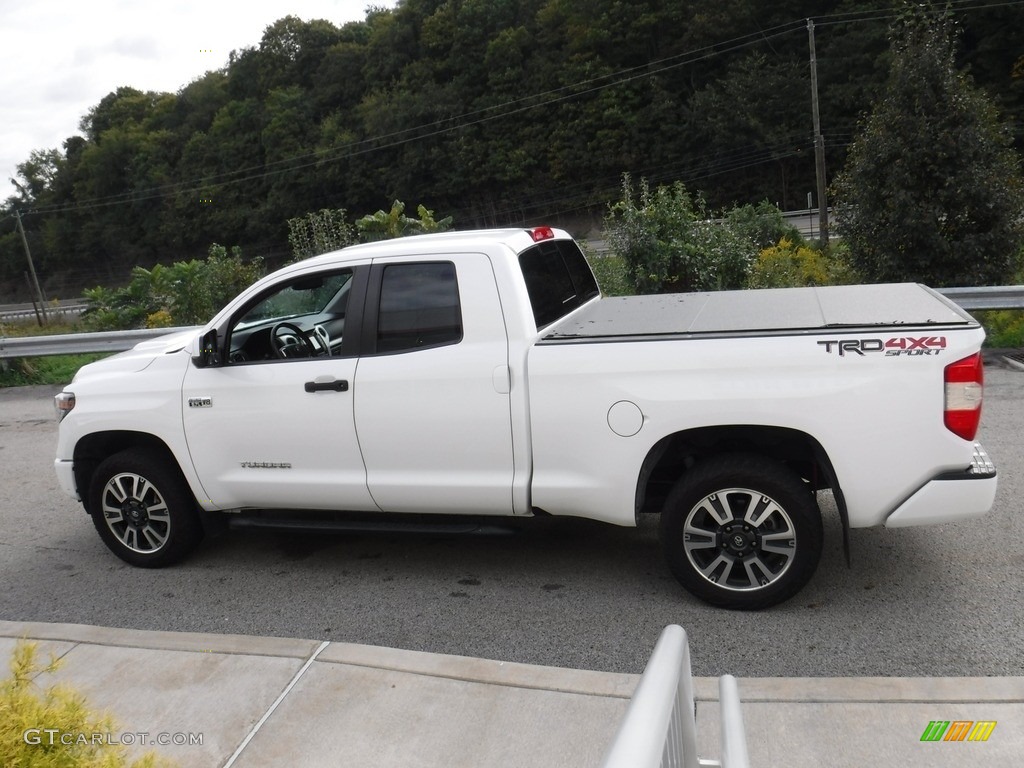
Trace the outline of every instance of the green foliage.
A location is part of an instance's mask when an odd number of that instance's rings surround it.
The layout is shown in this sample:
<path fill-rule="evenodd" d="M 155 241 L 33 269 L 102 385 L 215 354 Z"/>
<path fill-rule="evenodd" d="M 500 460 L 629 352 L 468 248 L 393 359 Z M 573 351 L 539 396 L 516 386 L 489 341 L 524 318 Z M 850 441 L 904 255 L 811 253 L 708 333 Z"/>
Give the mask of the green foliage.
<path fill-rule="evenodd" d="M 117 725 L 110 715 L 92 712 L 86 699 L 68 685 L 51 685 L 42 689 L 36 681 L 39 676 L 53 674 L 61 664 L 53 655 L 45 665 L 36 661 L 37 643 L 19 641 L 16 645 L 9 664 L 11 676 L 0 682 L 0 766 L 38 768 L 153 768 L 173 765 L 150 751 L 136 760 L 129 760 L 125 748 L 106 739 L 92 739 L 92 734 L 117 734 Z M 55 729 L 59 732 L 52 745 L 48 734 L 40 734 L 40 744 L 26 743 L 34 739 L 36 732 L 25 738 L 29 729 Z"/>
<path fill-rule="evenodd" d="M 748 288 L 771 288 L 849 284 L 858 282 L 856 274 L 848 264 L 841 250 L 835 248 L 826 253 L 801 241 L 796 242 L 784 237 L 775 245 L 761 250 L 751 270 Z"/>
<path fill-rule="evenodd" d="M 838 229 L 849 246 L 852 261 L 869 281 L 915 281 L 937 286 L 1000 284 L 1011 274 L 1021 241 L 1024 218 L 1024 192 L 1018 155 L 1009 147 L 1010 136 L 1001 126 L 991 101 L 955 65 L 953 35 L 950 21 L 927 10 L 908 13 L 896 30 L 892 46 L 893 64 L 886 89 L 850 150 L 847 165 L 835 184 Z"/>
<path fill-rule="evenodd" d="M 621 199 L 611 206 L 605 220 L 606 238 L 613 251 L 625 260 L 630 278 L 637 293 L 656 293 L 718 290 L 744 287 L 749 266 L 756 252 L 755 244 L 723 221 L 714 221 L 702 198 L 692 198 L 681 182 L 651 190 L 645 178 L 641 179 L 637 193 L 628 174 L 623 177 Z"/>
<path fill-rule="evenodd" d="M 208 302 L 194 316 L 194 323 L 204 323 L 239 293 L 262 277 L 264 273 L 263 262 L 259 257 L 247 261 L 243 260 L 240 247 L 235 245 L 229 250 L 225 247 L 213 242 L 209 249 L 202 277 L 207 290 Z M 171 313 L 176 323 L 188 322 L 182 314 L 176 313 L 172 304 Z"/>
<path fill-rule="evenodd" d="M 646 169 L 653 185 L 681 178 L 714 209 L 766 199 L 784 209 L 800 208 L 814 184 L 807 76 L 806 4 L 743 1 L 631 3 L 620 0 L 523 0 L 514 3 L 495 0 L 404 0 L 391 8 L 370 6 L 363 20 L 342 25 L 290 16 L 274 21 L 253 44 L 231 53 L 227 64 L 169 94 L 117 87 L 89 110 L 79 135 L 54 148 L 34 150 L 18 168 L 13 195 L 0 210 L 0 276 L 9 292 L 23 291 L 24 251 L 9 214 L 20 207 L 37 267 L 46 282 L 63 272 L 95 283 L 97 270 L 126 275 L 132 266 L 203 258 L 210 241 L 238 243 L 247 253 L 279 252 L 288 234 L 284 221 L 342 200 L 349 211 L 371 212 L 395 199 L 422 201 L 427 208 L 453 214 L 461 226 L 500 226 L 548 219 L 562 213 L 602 215 L 624 169 Z M 813 5 L 814 14 L 857 21 L 818 26 L 819 89 L 830 170 L 845 165 L 845 134 L 883 86 L 889 65 L 885 22 L 869 0 L 829 0 Z M 964 31 L 960 61 L 993 98 L 1024 147 L 1024 94 L 1018 30 L 1024 27 L 1024 4 L 952 4 Z"/>
<path fill-rule="evenodd" d="M 986 331 L 985 345 L 994 348 L 1013 348 L 1020 349 L 1024 348 L 1024 311 L 1018 310 L 999 310 L 995 311 L 979 311 L 972 313 L 984 327 Z M 1008 284 L 1020 286 L 1024 284 L 1024 248 L 1018 253 L 1015 263 L 1015 271 Z"/>
<path fill-rule="evenodd" d="M 0 387 L 60 384 L 67 384 L 81 366 L 105 357 L 107 353 L 88 353 L 86 354 L 49 356 L 28 358 L 12 358 L 0 359 Z M 82 330 L 82 324 L 77 321 L 56 321 L 52 319 L 47 325 L 40 327 L 34 322 L 0 323 L 0 336 L 16 337 L 37 336 L 74 333 Z"/>
<path fill-rule="evenodd" d="M 342 209 L 321 209 L 320 211 L 310 212 L 300 217 L 289 219 L 287 223 L 289 231 L 288 240 L 292 250 L 294 260 L 300 260 L 346 247 L 356 243 L 357 239 L 354 228 L 346 220 L 346 211 Z"/>
<path fill-rule="evenodd" d="M 720 76 L 696 91 L 690 101 L 687 128 L 691 136 L 699 141 L 707 158 L 722 158 L 715 164 L 723 170 L 713 181 L 720 190 L 719 199 L 741 199 L 768 194 L 775 200 L 793 201 L 807 182 L 794 190 L 790 187 L 808 170 L 807 155 L 800 151 L 802 143 L 794 138 L 807 130 L 809 122 L 809 106 L 806 49 L 799 54 L 779 51 L 769 57 L 765 51 L 755 50 L 728 67 Z M 732 162 L 737 157 L 747 162 Z"/>
<path fill-rule="evenodd" d="M 36 385 L 60 385 L 68 383 L 82 366 L 105 357 L 105 353 L 90 353 L 77 355 L 63 355 L 29 358 L 17 358 L 0 360 L 0 387 L 10 387 Z"/>
<path fill-rule="evenodd" d="M 381 210 L 356 220 L 356 227 L 362 240 L 368 242 L 390 239 L 405 236 L 447 231 L 451 228 L 452 216 L 436 221 L 433 211 L 426 209 L 422 204 L 417 207 L 418 218 L 412 218 L 404 215 L 405 205 L 401 200 L 395 200 L 389 212 Z"/>
<path fill-rule="evenodd" d="M 585 244 L 581 243 L 581 247 L 594 274 L 603 295 L 608 296 L 625 296 L 633 293 L 625 260 L 618 256 L 611 254 L 598 255 L 591 251 Z"/>
<path fill-rule="evenodd" d="M 1024 311 L 1016 310 L 1005 310 L 1001 311 L 985 311 L 973 313 L 986 330 L 986 336 L 985 345 L 992 348 L 1007 348 L 1020 349 L 1024 348 Z"/>
<path fill-rule="evenodd" d="M 796 245 L 803 245 L 803 239 L 798 230 L 787 222 L 778 207 L 765 200 L 755 205 L 750 204 L 734 207 L 725 213 L 725 222 L 737 235 L 753 243 L 754 247 L 761 250 L 775 245 L 784 238 Z"/>
<path fill-rule="evenodd" d="M 128 286 L 118 289 L 99 287 L 84 290 L 83 295 L 89 305 L 83 316 L 83 322 L 87 329 L 96 331 L 128 329 L 144 327 L 165 327 L 204 324 L 228 301 L 262 276 L 262 262 L 259 258 L 249 262 L 243 261 L 240 249 L 235 245 L 229 253 L 225 247 L 215 243 L 210 246 L 207 259 L 176 262 L 170 267 L 159 264 L 149 270 L 139 267 L 133 268 Z"/>
<path fill-rule="evenodd" d="M 65 157 L 56 149 L 49 150 L 33 150 L 26 161 L 17 165 L 18 178 L 10 180 L 25 201 L 34 201 L 44 196 L 56 181 L 62 169 Z"/>

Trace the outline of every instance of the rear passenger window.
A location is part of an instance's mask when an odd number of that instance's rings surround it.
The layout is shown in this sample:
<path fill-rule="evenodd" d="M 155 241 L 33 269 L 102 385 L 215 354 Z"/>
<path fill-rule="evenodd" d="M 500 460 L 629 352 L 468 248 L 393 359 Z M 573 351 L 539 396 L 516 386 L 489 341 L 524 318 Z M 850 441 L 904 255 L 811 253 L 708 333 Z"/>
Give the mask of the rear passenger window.
<path fill-rule="evenodd" d="M 462 337 L 462 322 L 455 266 L 449 262 L 388 265 L 383 272 L 377 328 L 376 349 L 378 353 L 395 352 L 458 343 Z"/>

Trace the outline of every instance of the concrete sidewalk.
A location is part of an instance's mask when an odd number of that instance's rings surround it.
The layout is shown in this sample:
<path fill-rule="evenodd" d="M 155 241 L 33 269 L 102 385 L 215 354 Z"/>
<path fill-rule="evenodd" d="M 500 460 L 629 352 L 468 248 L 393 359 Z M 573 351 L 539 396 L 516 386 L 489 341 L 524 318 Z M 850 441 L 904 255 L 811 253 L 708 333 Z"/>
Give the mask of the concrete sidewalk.
<path fill-rule="evenodd" d="M 289 766 L 440 768 L 519 766 L 565 768 L 599 766 L 640 676 L 554 668 L 312 640 L 125 630 L 77 625 L 0 621 L 0 653 L 7 660 L 19 637 L 39 641 L 43 659 L 50 651 L 64 661 L 52 680 L 71 683 L 94 707 L 110 711 L 122 728 L 112 739 L 135 743 L 133 753 L 149 746 L 187 768 Z M 849 768 L 865 766 L 1020 766 L 1024 760 L 1024 677 L 918 679 L 896 678 L 745 678 L 738 681 L 752 768 Z M 702 758 L 719 759 L 717 679 L 696 678 L 698 752 Z M 932 721 L 996 721 L 987 742 L 920 742 L 927 725 Z"/>

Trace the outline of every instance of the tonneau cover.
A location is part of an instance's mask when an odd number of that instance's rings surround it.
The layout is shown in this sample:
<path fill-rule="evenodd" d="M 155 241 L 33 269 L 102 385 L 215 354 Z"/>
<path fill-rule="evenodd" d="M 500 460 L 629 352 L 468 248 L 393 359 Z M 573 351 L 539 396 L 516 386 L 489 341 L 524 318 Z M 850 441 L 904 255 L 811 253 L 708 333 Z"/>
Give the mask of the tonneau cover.
<path fill-rule="evenodd" d="M 925 286 L 907 283 L 893 284 L 816 287 L 602 298 L 550 328 L 545 341 L 598 339 L 611 337 L 676 336 L 684 335 L 807 332 L 834 329 L 888 326 L 973 326 L 977 323 L 956 305 Z"/>

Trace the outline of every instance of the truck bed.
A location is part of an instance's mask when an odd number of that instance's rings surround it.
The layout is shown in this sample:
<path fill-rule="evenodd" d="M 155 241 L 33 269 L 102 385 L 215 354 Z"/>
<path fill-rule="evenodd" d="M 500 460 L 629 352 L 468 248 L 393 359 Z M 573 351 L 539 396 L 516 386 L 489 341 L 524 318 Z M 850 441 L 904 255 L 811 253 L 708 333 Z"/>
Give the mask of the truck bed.
<path fill-rule="evenodd" d="M 922 284 L 896 284 L 812 287 L 602 298 L 550 328 L 540 343 L 613 340 L 624 337 L 671 338 L 816 333 L 824 330 L 889 327 L 977 327 L 977 322 L 955 304 Z"/>

